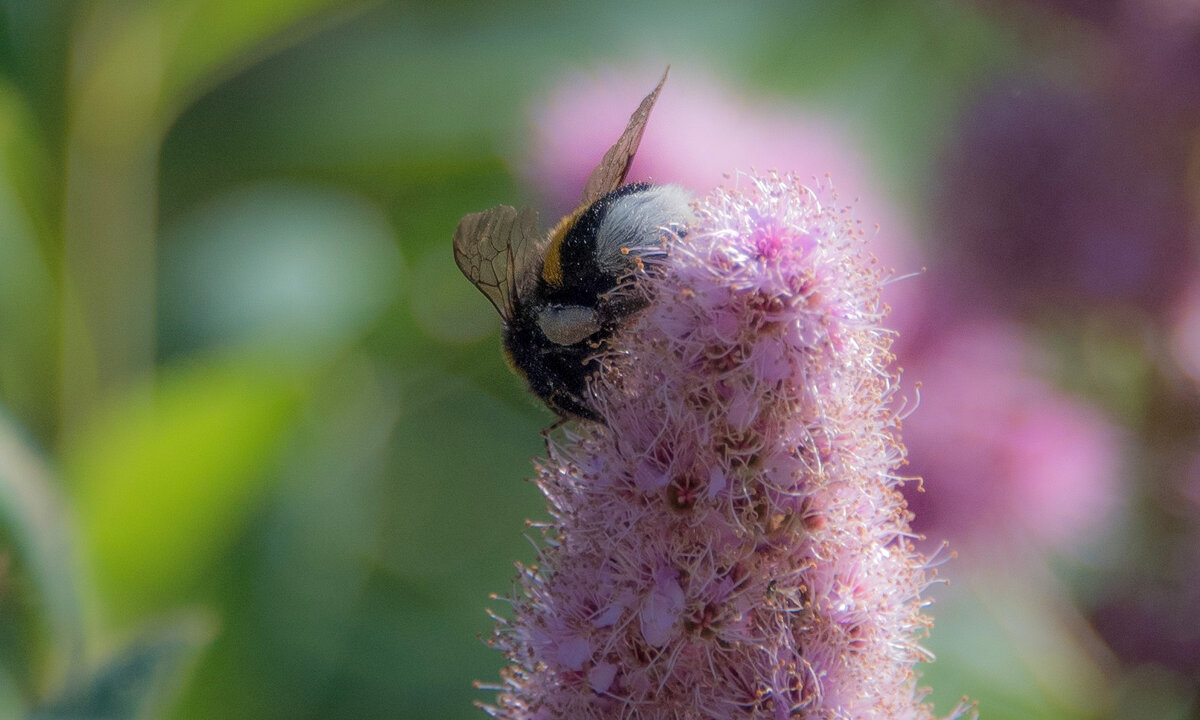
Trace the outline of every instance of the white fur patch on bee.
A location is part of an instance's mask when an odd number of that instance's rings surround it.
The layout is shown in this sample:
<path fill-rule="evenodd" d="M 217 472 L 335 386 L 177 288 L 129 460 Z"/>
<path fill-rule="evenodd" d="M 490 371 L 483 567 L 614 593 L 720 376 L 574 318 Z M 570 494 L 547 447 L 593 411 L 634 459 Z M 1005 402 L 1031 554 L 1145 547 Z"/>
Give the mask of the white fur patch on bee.
<path fill-rule="evenodd" d="M 612 202 L 597 231 L 595 257 L 597 264 L 607 272 L 617 272 L 628 264 L 627 252 L 628 248 L 652 247 L 659 244 L 664 230 L 663 218 L 690 218 L 692 213 L 690 206 L 693 196 L 686 190 L 675 185 L 650 186 L 644 191 L 625 195 Z"/>

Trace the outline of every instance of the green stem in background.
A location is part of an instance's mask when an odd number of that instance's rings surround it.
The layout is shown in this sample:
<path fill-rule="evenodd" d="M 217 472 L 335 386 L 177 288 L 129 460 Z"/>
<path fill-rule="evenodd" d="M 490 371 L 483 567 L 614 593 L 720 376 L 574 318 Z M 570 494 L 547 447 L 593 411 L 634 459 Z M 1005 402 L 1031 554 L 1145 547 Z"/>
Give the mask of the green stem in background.
<path fill-rule="evenodd" d="M 155 250 L 157 226 L 157 175 L 160 146 L 174 118 L 208 88 L 265 55 L 276 51 L 339 18 L 318 19 L 319 11 L 340 3 L 336 0 L 243 0 L 196 0 L 192 2 L 133 5 L 93 2 L 77 14 L 68 66 L 63 235 L 61 428 L 68 432 L 87 419 L 98 403 L 154 367 Z"/>
<path fill-rule="evenodd" d="M 158 110 L 161 101 L 163 40 L 162 29 L 148 12 L 130 18 L 136 9 L 97 4 L 80 18 L 71 52 L 65 168 L 61 410 L 63 430 L 72 431 L 108 393 L 151 369 L 154 355 L 154 253 L 157 199 L 155 181 L 160 136 Z"/>

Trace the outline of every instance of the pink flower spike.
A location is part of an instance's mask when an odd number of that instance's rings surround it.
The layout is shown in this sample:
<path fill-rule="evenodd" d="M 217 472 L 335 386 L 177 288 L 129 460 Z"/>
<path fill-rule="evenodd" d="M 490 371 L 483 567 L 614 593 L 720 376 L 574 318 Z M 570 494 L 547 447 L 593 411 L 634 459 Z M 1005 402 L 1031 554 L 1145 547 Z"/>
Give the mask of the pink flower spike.
<path fill-rule="evenodd" d="M 512 619 L 499 625 L 491 642 L 509 658 L 503 690 L 487 711 L 497 718 L 595 720 L 770 718 L 932 720 L 932 710 L 917 687 L 916 663 L 931 659 L 919 644 L 932 622 L 920 612 L 934 572 L 912 543 L 907 506 L 895 485 L 905 454 L 896 429 L 897 383 L 879 292 L 885 275 L 871 260 L 861 231 L 829 187 L 806 188 L 794 176 L 737 175 L 732 189 L 718 189 L 696 204 L 694 221 L 654 269 L 633 279 L 651 303 L 613 337 L 591 389 L 602 423 L 585 423 L 547 434 L 548 458 L 539 463 L 536 481 L 548 500 L 553 520 L 544 527 L 538 565 L 521 573 Z"/>

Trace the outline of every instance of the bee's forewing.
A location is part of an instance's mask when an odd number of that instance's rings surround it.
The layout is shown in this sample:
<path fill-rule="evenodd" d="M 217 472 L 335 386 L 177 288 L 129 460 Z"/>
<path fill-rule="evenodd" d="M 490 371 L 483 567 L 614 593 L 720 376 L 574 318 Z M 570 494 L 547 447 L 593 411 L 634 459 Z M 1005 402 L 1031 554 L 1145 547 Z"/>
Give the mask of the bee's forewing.
<path fill-rule="evenodd" d="M 593 170 L 586 183 L 581 200 L 581 205 L 585 207 L 621 186 L 625 179 L 636 153 L 651 111 L 671 69 L 668 67 L 655 89 L 645 97 L 631 116 L 628 125 L 618 140 L 606 153 L 598 166 Z"/>

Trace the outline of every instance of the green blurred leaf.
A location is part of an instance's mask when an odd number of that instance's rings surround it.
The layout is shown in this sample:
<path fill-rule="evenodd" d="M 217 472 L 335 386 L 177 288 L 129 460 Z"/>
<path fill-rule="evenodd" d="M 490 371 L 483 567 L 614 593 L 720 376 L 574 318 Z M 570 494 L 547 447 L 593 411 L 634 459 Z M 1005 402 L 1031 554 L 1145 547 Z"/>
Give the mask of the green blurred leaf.
<path fill-rule="evenodd" d="M 20 717 L 25 708 L 25 704 L 21 696 L 20 690 L 11 675 L 5 672 L 0 672 L 0 717 Z"/>
<path fill-rule="evenodd" d="M 938 710 L 947 711 L 964 695 L 978 702 L 981 717 L 990 720 L 1085 720 L 1107 716 L 1113 699 L 1101 644 L 1073 606 L 1048 577 L 1029 570 L 1038 564 L 1035 558 L 1022 564 L 1013 559 L 1013 567 L 968 568 L 956 562 L 951 585 L 932 594 L 938 599 L 931 610 L 936 622 L 927 646 L 937 654 L 937 661 L 922 669 L 922 684 L 931 685 Z"/>
<path fill-rule="evenodd" d="M 566 4 L 548 13 L 545 8 L 509 3 L 457 3 L 452 5 L 388 2 L 295 51 L 284 52 L 231 81 L 188 109 L 172 133 L 202 151 L 194 160 L 199 163 L 267 164 L 292 169 L 335 169 L 340 175 L 425 188 L 430 167 L 440 165 L 442 172 L 517 154 L 517 146 L 527 133 L 525 111 L 532 97 L 568 66 L 581 67 L 648 57 L 668 58 L 682 65 L 719 47 L 724 51 L 739 40 L 757 41 L 770 15 L 736 5 L 712 5 L 697 14 L 689 3 Z M 166 149 L 169 158 L 189 151 L 182 144 Z M 672 28 L 672 33 L 661 33 L 660 22 Z M 218 166 L 212 172 L 225 174 L 231 170 Z M 263 114 L 262 106 L 279 110 Z"/>
<path fill-rule="evenodd" d="M 80 117 L 89 124 L 105 126 L 113 131 L 150 130 L 156 138 L 187 105 L 216 84 L 250 64 L 301 39 L 321 26 L 318 22 L 305 25 L 301 22 L 338 5 L 365 5 L 347 0 L 164 0 L 140 3 L 111 3 L 102 1 L 79 4 L 72 42 L 77 47 L 86 47 L 89 52 L 77 54 L 74 60 L 76 77 L 71 91 L 84 111 Z M 94 112 L 98 107 L 131 114 L 140 120 L 157 119 L 151 124 L 116 122 L 117 117 Z"/>
<path fill-rule="evenodd" d="M 0 395 L 11 410 L 41 433 L 50 425 L 53 406 L 44 400 L 53 382 L 57 319 L 57 293 L 49 261 L 44 252 L 49 218 L 45 150 L 35 130 L 35 122 L 28 107 L 16 88 L 0 78 L 0 350 Z"/>
<path fill-rule="evenodd" d="M 463 344 L 496 334 L 499 324 L 497 317 L 486 311 L 491 308 L 481 294 L 464 279 L 447 250 L 443 247 L 428 250 L 417 260 L 414 271 L 411 307 L 414 318 L 423 330 L 432 337 L 446 343 Z"/>
<path fill-rule="evenodd" d="M 77 494 L 84 543 L 89 550 L 102 595 L 114 612 L 128 614 L 181 595 L 238 532 L 264 490 L 266 478 L 305 391 L 306 378 L 298 369 L 257 357 L 238 357 L 173 368 L 163 373 L 155 386 L 130 392 L 66 447 L 66 474 Z"/>
<path fill-rule="evenodd" d="M 1141 720 L 1195 720 L 1200 712 L 1200 693 L 1193 678 L 1183 677 L 1163 667 L 1152 664 L 1141 665 L 1122 675 L 1115 690 L 1116 704 L 1111 714 L 1112 718 L 1137 718 Z"/>
<path fill-rule="evenodd" d="M 361 675 L 367 676 L 372 658 L 387 658 L 398 686 L 403 717 L 473 717 L 472 701 L 488 695 L 472 688 L 473 681 L 494 682 L 504 658 L 476 637 L 490 632 L 493 624 L 484 611 L 488 605 L 502 610 L 505 602 L 488 598 L 491 593 L 505 594 L 512 588 L 513 561 L 533 562 L 534 552 L 525 518 L 545 519 L 545 501 L 533 483 L 525 481 L 535 473 L 530 458 L 544 453 L 545 443 L 539 432 L 548 422 L 526 392 L 524 408 L 516 408 L 476 390 L 460 379 L 433 369 L 413 374 L 408 383 L 406 408 L 396 427 L 384 540 L 389 575 L 372 602 L 387 610 L 386 622 L 397 642 L 393 649 L 362 649 L 371 655 L 353 657 Z"/>
<path fill-rule="evenodd" d="M 66 154 L 66 180 L 63 195 L 64 294 L 60 402 L 64 425 L 70 427 L 89 414 L 91 407 L 114 387 L 123 386 L 152 364 L 157 161 L 161 140 L 179 113 L 220 69 L 232 72 L 237 60 L 248 61 L 253 51 L 270 52 L 269 41 L 323 3 L 299 2 L 173 0 L 155 3 L 82 2 L 72 30 Z"/>
<path fill-rule="evenodd" d="M 294 354 L 316 355 L 337 351 L 362 332 L 397 296 L 403 271 L 390 226 L 379 208 L 358 195 L 330 188 L 277 182 L 240 187 L 203 205 L 166 233 L 160 256 L 160 340 L 172 353 L 212 344 L 270 344 Z"/>
<path fill-rule="evenodd" d="M 50 223 L 50 169 L 45 136 L 33 109 L 18 87 L 0 77 L 0 169 L 6 192 L 12 194 L 14 203 L 26 217 L 22 221 L 30 226 L 21 230 L 34 234 L 45 233 Z"/>
<path fill-rule="evenodd" d="M 30 606 L 40 611 L 39 622 L 44 626 L 49 654 L 50 677 L 25 678 L 38 684 L 57 685 L 73 674 L 81 661 L 84 638 L 80 601 L 74 573 L 75 567 L 74 535 L 57 489 L 42 461 L 7 420 L 0 415 L 0 524 L 4 536 L 11 541 L 16 556 L 7 560 L 20 564 L 29 580 Z M 31 672 L 42 663 L 24 657 L 26 669 Z"/>
<path fill-rule="evenodd" d="M 780 5 L 756 46 L 750 61 L 753 75 L 764 80 L 774 91 L 789 91 L 812 102 L 840 107 L 845 118 L 857 118 L 860 127 L 871 130 L 878 140 L 871 149 L 877 165 L 887 170 L 897 194 L 916 205 L 926 202 L 926 184 L 912 181 L 929 173 L 944 144 L 947 128 L 953 126 L 961 95 L 988 74 L 1022 59 L 1002 27 L 990 20 L 981 4 L 936 0 L 921 2 L 889 3 L 876 0 L 844 0 L 840 2 L 798 2 Z"/>
<path fill-rule="evenodd" d="M 301 21 L 338 6 L 367 6 L 360 0 L 175 0 L 161 3 L 167 14 L 164 25 L 170 35 L 171 45 L 166 56 L 163 81 L 165 101 L 177 108 L 184 106 L 197 95 L 256 59 L 304 37 L 319 25 L 313 23 L 301 28 Z"/>
<path fill-rule="evenodd" d="M 247 550 L 221 571 L 226 580 L 212 601 L 223 617 L 226 629 L 203 661 L 179 711 L 181 717 L 302 717 L 341 692 L 348 658 L 361 656 L 362 650 L 352 647 L 354 626 L 361 616 L 370 578 L 378 563 L 380 525 L 389 506 L 380 499 L 394 480 L 385 473 L 385 461 L 401 402 L 395 380 L 362 355 L 352 355 L 325 374 L 322 392 L 309 404 L 280 473 L 286 478 L 286 491 L 276 495 L 245 538 Z M 375 632 L 382 645 L 393 645 L 385 632 Z M 262 708 L 265 696 L 272 698 L 269 710 Z M 388 672 L 385 665 L 374 672 Z"/>
<path fill-rule="evenodd" d="M 137 639 L 96 670 L 84 683 L 72 688 L 60 698 L 35 710 L 29 720 L 131 720 L 158 716 L 158 711 L 170 701 L 183 678 L 184 670 L 211 634 L 205 622 L 197 618 L 185 618 Z"/>

